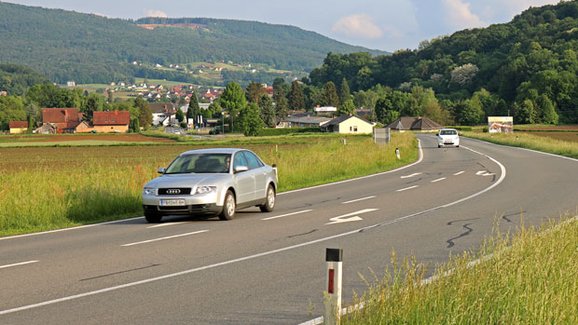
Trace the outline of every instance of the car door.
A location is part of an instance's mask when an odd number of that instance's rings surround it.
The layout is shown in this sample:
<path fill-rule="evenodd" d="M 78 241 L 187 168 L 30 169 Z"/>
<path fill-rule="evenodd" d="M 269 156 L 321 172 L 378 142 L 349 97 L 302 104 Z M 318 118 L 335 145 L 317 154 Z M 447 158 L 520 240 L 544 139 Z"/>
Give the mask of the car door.
<path fill-rule="evenodd" d="M 233 162 L 234 180 L 236 191 L 237 203 L 240 204 L 254 200 L 255 184 L 255 178 L 249 167 L 246 157 L 241 153 L 243 152 L 239 152 L 234 155 Z M 247 168 L 246 170 L 238 171 L 237 172 L 238 168 L 243 168 Z"/>
<path fill-rule="evenodd" d="M 255 180 L 255 184 L 254 199 L 263 199 L 266 195 L 266 191 L 267 173 L 263 163 L 255 154 L 249 151 L 243 151 L 244 154 L 248 163 L 251 172 L 254 176 Z"/>

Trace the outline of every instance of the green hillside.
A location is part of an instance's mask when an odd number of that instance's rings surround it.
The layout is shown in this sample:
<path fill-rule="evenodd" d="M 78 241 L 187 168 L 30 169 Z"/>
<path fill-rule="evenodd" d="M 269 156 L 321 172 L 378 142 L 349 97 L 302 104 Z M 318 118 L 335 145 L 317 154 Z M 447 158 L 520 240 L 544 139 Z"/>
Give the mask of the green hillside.
<path fill-rule="evenodd" d="M 0 49 L 0 63 L 27 65 L 55 82 L 62 83 L 71 80 L 81 83 L 104 83 L 141 77 L 195 82 L 193 62 L 225 62 L 237 64 L 263 66 L 259 71 L 247 71 L 255 79 L 271 79 L 271 75 L 263 72 L 268 68 L 290 72 L 304 73 L 320 65 L 328 52 L 347 53 L 370 50 L 341 43 L 316 33 L 303 30 L 296 27 L 255 22 L 198 18 L 182 19 L 148 19 L 134 20 L 112 19 L 99 16 L 68 11 L 18 5 L 0 2 L 0 38 L 2 42 Z M 162 66 L 181 65 L 181 69 L 158 69 L 157 64 Z M 174 26 L 181 23 L 194 24 L 197 28 Z M 158 24 L 157 28 L 142 28 L 140 24 Z M 243 78 L 243 74 L 235 73 L 228 78 Z"/>
<path fill-rule="evenodd" d="M 578 1 L 565 1 L 558 4 L 528 9 L 508 23 L 492 25 L 486 28 L 463 30 L 450 35 L 421 43 L 419 50 L 397 52 L 390 56 L 369 57 L 357 55 L 332 54 L 327 56 L 322 66 L 312 71 L 310 77 L 313 84 L 320 86 L 329 81 L 339 84 L 344 78 L 348 81 L 352 91 L 366 90 L 378 85 L 404 90 L 416 87 L 430 88 L 457 120 L 473 124 L 481 123 L 483 119 L 468 117 L 469 112 L 482 110 L 485 115 L 500 115 L 513 114 L 517 123 L 557 123 L 558 119 L 563 123 L 578 123 Z"/>

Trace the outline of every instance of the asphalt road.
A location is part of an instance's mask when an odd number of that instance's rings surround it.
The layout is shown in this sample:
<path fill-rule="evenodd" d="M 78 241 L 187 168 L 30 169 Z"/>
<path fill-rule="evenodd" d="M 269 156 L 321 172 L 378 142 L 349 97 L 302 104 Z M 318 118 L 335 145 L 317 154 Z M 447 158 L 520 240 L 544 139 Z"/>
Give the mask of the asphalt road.
<path fill-rule="evenodd" d="M 260 213 L 257 208 L 240 211 L 235 220 L 226 222 L 217 219 L 167 218 L 159 225 L 148 224 L 140 218 L 61 231 L 0 239 L 0 324 L 299 324 L 324 315 L 323 298 L 326 273 L 325 248 L 343 248 L 343 304 L 350 302 L 354 291 L 361 293 L 367 288 L 364 278 L 371 280 L 383 274 L 393 249 L 399 257 L 415 256 L 418 261 L 434 266 L 447 260 L 449 255 L 476 248 L 497 227 L 504 231 L 524 224 L 537 225 L 567 213 L 576 215 L 578 204 L 578 161 L 551 155 L 464 139 L 460 148 L 438 148 L 432 135 L 419 135 L 423 151 L 422 160 L 402 169 L 369 177 L 281 194 L 274 213 Z"/>

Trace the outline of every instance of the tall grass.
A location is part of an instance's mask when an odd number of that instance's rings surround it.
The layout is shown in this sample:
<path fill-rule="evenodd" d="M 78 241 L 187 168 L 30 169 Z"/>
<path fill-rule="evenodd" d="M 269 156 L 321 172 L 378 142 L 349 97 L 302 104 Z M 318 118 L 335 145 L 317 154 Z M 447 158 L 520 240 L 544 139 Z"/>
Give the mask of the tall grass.
<path fill-rule="evenodd" d="M 524 133 L 518 133 L 502 134 L 504 133 L 493 134 L 477 132 L 464 132 L 461 133 L 467 137 L 474 138 L 494 143 L 517 147 L 526 148 L 565 156 L 574 158 L 578 158 L 578 146 L 575 142 L 559 140 L 553 138 L 537 136 L 532 134 Z"/>
<path fill-rule="evenodd" d="M 142 215 L 141 198 L 142 187 L 149 180 L 157 176 L 156 169 L 167 166 L 177 154 L 186 150 L 209 146 L 230 147 L 246 147 L 255 151 L 268 163 L 277 165 L 279 173 L 279 191 L 285 191 L 384 171 L 417 160 L 416 138 L 410 133 L 393 135 L 392 142 L 386 146 L 375 145 L 368 136 L 341 137 L 337 136 L 309 136 L 302 138 L 278 138 L 274 140 L 258 138 L 254 141 L 234 140 L 208 144 L 191 143 L 175 145 L 88 147 L 72 147 L 0 148 L 0 236 L 35 232 Z M 400 147 L 402 159 L 397 161 L 394 152 L 395 147 Z"/>
<path fill-rule="evenodd" d="M 369 291 L 356 302 L 364 304 L 364 308 L 355 311 L 343 317 L 342 324 L 567 324 L 578 324 L 578 220 L 575 218 L 558 226 L 552 222 L 540 228 L 522 228 L 514 235 L 498 235 L 485 243 L 478 253 L 468 252 L 437 268 L 434 281 L 422 281 L 427 267 L 410 259 L 405 259 L 400 263 L 392 253 L 392 267 L 381 281 L 371 286 Z M 482 254 L 494 253 L 488 258 L 482 258 Z M 472 263 L 472 259 L 478 259 L 479 263 Z"/>

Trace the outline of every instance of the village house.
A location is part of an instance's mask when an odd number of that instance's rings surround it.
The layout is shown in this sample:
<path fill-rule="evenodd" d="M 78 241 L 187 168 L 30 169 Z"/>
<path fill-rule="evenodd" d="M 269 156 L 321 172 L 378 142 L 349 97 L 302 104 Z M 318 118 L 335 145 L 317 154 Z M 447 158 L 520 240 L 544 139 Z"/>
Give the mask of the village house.
<path fill-rule="evenodd" d="M 169 102 L 170 103 L 148 103 L 148 106 L 152 113 L 153 117 L 152 126 L 168 126 L 176 123 L 176 109 L 174 104 Z"/>
<path fill-rule="evenodd" d="M 10 121 L 9 124 L 9 133 L 12 134 L 19 134 L 26 133 L 28 129 L 29 123 L 26 121 Z"/>
<path fill-rule="evenodd" d="M 371 134 L 373 131 L 374 123 L 371 123 L 365 120 L 353 115 L 343 115 L 338 117 L 337 117 L 322 125 L 322 130 L 329 132 L 334 132 L 344 134 Z"/>
<path fill-rule="evenodd" d="M 78 108 L 42 108 L 42 124 L 50 124 L 56 129 L 56 133 L 73 133 L 76 131 L 76 127 L 82 122 L 83 114 L 79 112 Z"/>
<path fill-rule="evenodd" d="M 93 127 L 94 131 L 101 133 L 124 133 L 128 132 L 130 123 L 130 111 L 106 111 L 102 112 L 96 111 L 93 114 Z"/>

